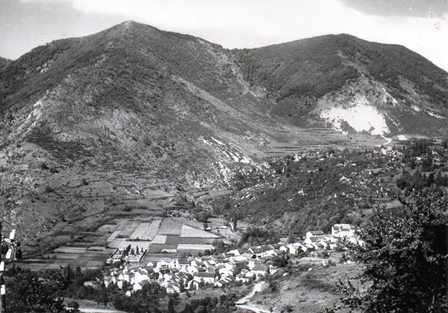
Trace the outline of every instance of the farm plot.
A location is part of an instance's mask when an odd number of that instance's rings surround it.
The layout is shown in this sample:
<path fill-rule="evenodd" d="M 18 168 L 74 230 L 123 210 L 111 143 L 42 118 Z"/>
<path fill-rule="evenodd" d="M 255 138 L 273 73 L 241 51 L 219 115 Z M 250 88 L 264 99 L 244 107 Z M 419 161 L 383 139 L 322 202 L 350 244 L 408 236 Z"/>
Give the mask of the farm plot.
<path fill-rule="evenodd" d="M 195 238 L 212 238 L 216 239 L 220 237 L 212 233 L 195 228 L 184 224 L 182 227 L 180 236 L 182 237 Z"/>
<path fill-rule="evenodd" d="M 161 224 L 159 228 L 158 234 L 163 235 L 180 235 L 182 227 L 182 224 L 171 219 L 164 219 Z"/>
<path fill-rule="evenodd" d="M 120 233 L 122 231 L 114 231 L 108 238 L 106 241 L 109 242 L 111 242 L 115 240 Z"/>
<path fill-rule="evenodd" d="M 51 253 L 47 255 L 47 259 L 41 259 L 27 260 L 19 265 L 33 270 L 54 269 L 69 265 L 74 268 L 79 266 L 80 268 L 85 269 L 97 268 L 103 266 L 104 262 L 114 250 L 112 249 L 101 247 L 92 247 L 88 249 L 77 247 L 59 247 Z M 32 263 L 28 262 L 32 261 Z"/>
<path fill-rule="evenodd" d="M 69 254 L 61 253 L 58 253 L 49 255 L 52 259 L 61 260 L 74 260 L 78 259 L 80 255 L 79 254 L 75 254 L 71 253 Z"/>
<path fill-rule="evenodd" d="M 151 245 L 150 250 L 148 250 L 152 253 L 157 253 L 161 252 L 170 253 L 176 253 L 177 251 L 177 245 L 155 244 L 157 245 Z"/>
<path fill-rule="evenodd" d="M 141 248 L 148 249 L 149 245 L 150 245 L 150 241 L 135 241 L 123 239 L 117 239 L 115 240 L 109 244 L 109 247 L 117 249 L 126 249 L 129 245 L 130 247 L 135 249 L 137 247 Z"/>
<path fill-rule="evenodd" d="M 156 235 L 152 241 L 151 244 L 165 244 L 166 242 L 167 236 L 165 235 Z"/>
<path fill-rule="evenodd" d="M 213 241 L 221 237 L 210 232 L 199 229 L 181 222 L 170 219 L 163 219 L 156 234 L 151 242 L 150 249 L 151 253 L 165 252 L 169 253 L 188 252 L 196 253 L 202 251 L 213 249 Z"/>
<path fill-rule="evenodd" d="M 116 230 L 116 231 L 120 231 L 119 237 L 125 238 L 129 238 L 130 236 L 136 229 L 140 223 L 140 222 L 132 220 L 126 220 L 128 219 L 121 221 L 119 225 Z"/>
<path fill-rule="evenodd" d="M 137 239 L 142 240 L 152 240 L 156 235 L 159 229 L 161 223 L 160 219 L 155 221 L 150 222 L 152 223 L 143 223 L 139 224 L 135 231 L 131 234 L 130 239 L 133 240 Z"/>
<path fill-rule="evenodd" d="M 204 238 L 186 237 L 179 237 L 178 244 L 213 244 L 213 242 L 217 239 L 213 238 Z"/>
<path fill-rule="evenodd" d="M 142 239 L 150 225 L 149 223 L 140 223 L 135 230 L 129 237 L 131 240 Z"/>
<path fill-rule="evenodd" d="M 175 245 L 179 244 L 179 238 L 181 238 L 177 235 L 166 235 L 166 239 L 165 244 L 170 245 Z"/>
<path fill-rule="evenodd" d="M 75 254 L 81 254 L 85 252 L 86 250 L 86 248 L 82 247 L 61 247 L 54 249 L 54 252 L 58 253 Z"/>
<path fill-rule="evenodd" d="M 149 227 L 143 239 L 148 240 L 153 240 L 156 235 L 157 235 L 161 222 L 161 220 L 155 220 L 157 221 L 153 221 Z"/>
<path fill-rule="evenodd" d="M 178 252 L 190 251 L 194 252 L 210 250 L 213 250 L 213 245 L 209 244 L 179 244 L 177 247 Z"/>

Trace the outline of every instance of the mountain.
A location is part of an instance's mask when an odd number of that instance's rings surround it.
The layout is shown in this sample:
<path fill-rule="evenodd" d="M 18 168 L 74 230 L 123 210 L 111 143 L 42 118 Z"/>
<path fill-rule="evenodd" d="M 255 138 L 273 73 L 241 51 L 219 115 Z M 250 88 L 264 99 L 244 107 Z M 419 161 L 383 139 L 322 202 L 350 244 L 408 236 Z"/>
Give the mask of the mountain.
<path fill-rule="evenodd" d="M 381 44 L 365 41 L 349 35 L 344 34 L 323 36 L 256 49 L 239 51 L 240 63 L 247 79 L 254 84 L 264 86 L 275 103 L 272 112 L 277 115 L 288 118 L 290 122 L 300 125 L 306 124 L 310 120 L 315 121 L 317 117 L 326 121 L 328 125 L 341 130 L 371 133 L 377 135 L 389 136 L 399 134 L 421 134 L 432 136 L 439 134 L 446 134 L 446 128 L 448 104 L 448 74 L 421 56 L 402 46 Z"/>
<path fill-rule="evenodd" d="M 262 162 L 267 157 L 294 153 L 302 149 L 316 149 L 324 146 L 353 147 L 385 143 L 383 138 L 401 134 L 446 135 L 448 86 L 446 73 L 415 53 L 402 47 L 367 42 L 347 35 L 325 36 L 251 50 L 227 50 L 220 46 L 192 36 L 162 31 L 153 27 L 133 22 L 126 22 L 99 33 L 84 37 L 58 40 L 35 49 L 0 69 L 0 199 L 3 204 L 3 215 L 28 231 L 22 235 L 27 243 L 36 242 L 51 231 L 75 224 L 84 229 L 92 228 L 109 216 L 130 208 L 150 208 L 171 205 L 182 200 L 185 194 L 204 189 L 227 187 L 235 167 Z"/>

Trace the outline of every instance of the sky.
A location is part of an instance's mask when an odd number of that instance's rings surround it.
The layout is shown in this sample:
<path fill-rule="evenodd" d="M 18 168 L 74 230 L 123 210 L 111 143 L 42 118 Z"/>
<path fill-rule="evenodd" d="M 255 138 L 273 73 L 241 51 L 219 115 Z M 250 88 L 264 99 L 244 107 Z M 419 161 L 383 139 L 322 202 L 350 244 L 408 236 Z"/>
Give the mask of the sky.
<path fill-rule="evenodd" d="M 97 32 L 127 20 L 133 20 L 165 30 L 191 34 L 222 45 L 227 48 L 252 48 L 326 34 L 348 33 L 367 40 L 385 43 L 401 44 L 419 53 L 440 67 L 448 71 L 448 0 L 0 0 L 0 57 L 15 59 L 35 47 L 56 39 L 81 36 Z"/>

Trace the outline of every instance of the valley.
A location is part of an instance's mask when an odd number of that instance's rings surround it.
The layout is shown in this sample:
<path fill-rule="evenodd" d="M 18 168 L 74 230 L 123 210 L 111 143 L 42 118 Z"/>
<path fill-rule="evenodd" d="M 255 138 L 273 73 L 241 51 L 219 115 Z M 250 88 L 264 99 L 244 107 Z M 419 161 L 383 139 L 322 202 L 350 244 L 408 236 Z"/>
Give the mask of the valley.
<path fill-rule="evenodd" d="M 352 279 L 363 268 L 350 251 L 361 246 L 356 239 L 354 246 L 331 234 L 335 225 L 344 224 L 361 232 L 372 225 L 379 211 L 402 217 L 414 196 L 448 191 L 448 74 L 421 56 L 402 46 L 370 42 L 346 34 L 322 36 L 253 49 L 229 49 L 193 36 L 163 31 L 151 26 L 129 21 L 89 36 L 57 40 L 34 49 L 16 60 L 0 61 L 0 208 L 5 231 L 16 228 L 24 256 L 14 264 L 24 271 L 11 267 L 12 273 L 34 281 L 37 274 L 60 297 L 96 301 L 107 309 L 142 310 L 162 306 L 160 312 L 225 312 L 276 308 L 275 312 L 313 312 L 341 303 L 336 284 L 340 279 Z M 250 296 L 250 302 L 237 305 L 256 285 L 264 288 Z M 144 283 L 136 283 L 135 277 L 145 276 Z"/>

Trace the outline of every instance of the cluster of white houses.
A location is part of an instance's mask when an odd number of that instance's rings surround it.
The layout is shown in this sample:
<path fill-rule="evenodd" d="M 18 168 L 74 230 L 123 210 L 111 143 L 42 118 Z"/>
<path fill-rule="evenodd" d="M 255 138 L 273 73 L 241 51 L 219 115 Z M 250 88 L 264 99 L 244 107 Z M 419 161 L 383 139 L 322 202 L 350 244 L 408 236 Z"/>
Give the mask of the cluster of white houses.
<path fill-rule="evenodd" d="M 303 245 L 308 248 L 320 249 L 321 248 L 325 249 L 326 248 L 333 249 L 339 245 L 342 241 L 346 241 L 355 244 L 364 244 L 359 238 L 357 234 L 357 229 L 355 226 L 348 224 L 334 224 L 331 230 L 331 234 L 326 234 L 321 231 L 311 231 L 306 233 L 305 239 Z"/>
<path fill-rule="evenodd" d="M 333 249 L 347 241 L 360 244 L 354 226 L 347 224 L 337 224 L 332 227 L 332 234 L 325 234 L 320 231 L 312 231 L 307 233 L 304 241 L 291 243 L 282 243 L 252 247 L 247 249 L 236 249 L 225 253 L 203 256 L 175 258 L 168 261 L 164 260 L 150 262 L 144 267 L 130 268 L 126 265 L 119 268 L 113 268 L 105 275 L 104 282 L 107 285 L 114 282 L 121 289 L 124 283 L 132 287 L 128 294 L 142 289 L 145 284 L 157 283 L 166 289 L 168 293 L 177 293 L 187 290 L 196 290 L 205 285 L 210 286 L 221 287 L 238 282 L 244 283 L 260 279 L 265 276 L 277 272 L 278 268 L 271 263 L 273 257 L 284 255 L 296 256 L 303 252 L 321 249 Z"/>

